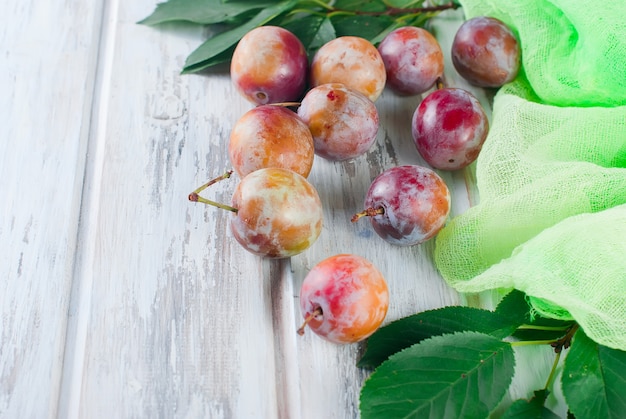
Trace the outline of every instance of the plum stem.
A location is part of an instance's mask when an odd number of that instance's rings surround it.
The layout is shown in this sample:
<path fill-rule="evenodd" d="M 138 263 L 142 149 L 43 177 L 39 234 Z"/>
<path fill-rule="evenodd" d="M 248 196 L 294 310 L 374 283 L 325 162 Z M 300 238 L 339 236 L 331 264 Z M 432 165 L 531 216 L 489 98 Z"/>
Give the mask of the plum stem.
<path fill-rule="evenodd" d="M 436 85 L 436 89 L 439 90 L 443 89 L 445 87 L 444 82 L 442 77 L 438 77 L 436 80 L 435 85 Z"/>
<path fill-rule="evenodd" d="M 365 216 L 372 216 L 381 215 L 385 213 L 384 207 L 380 207 L 376 208 L 370 207 L 360 212 L 355 214 L 351 219 L 351 222 L 355 222 L 359 220 L 361 218 Z"/>
<path fill-rule="evenodd" d="M 423 13 L 432 13 L 439 12 L 450 9 L 456 9 L 461 6 L 453 2 L 436 6 L 407 8 L 393 7 L 387 6 L 386 10 L 378 12 L 358 11 L 345 10 L 332 7 L 329 9 L 333 11 L 328 14 L 347 14 L 352 15 L 375 16 L 392 16 Z"/>
<path fill-rule="evenodd" d="M 236 213 L 238 212 L 238 209 L 228 205 L 209 200 L 200 196 L 199 193 L 214 184 L 224 179 L 230 178 L 233 172 L 232 170 L 226 172 L 220 176 L 210 180 L 204 184 L 199 187 L 187 196 L 190 202 L 198 202 L 213 206 Z"/>
<path fill-rule="evenodd" d="M 304 321 L 303 323 L 297 330 L 298 335 L 302 336 L 304 334 L 306 326 L 316 317 L 323 314 L 321 307 L 317 307 L 316 309 L 307 316 L 306 316 Z"/>
<path fill-rule="evenodd" d="M 278 106 L 290 108 L 288 107 L 299 107 L 301 104 L 301 102 L 278 102 L 274 103 L 269 103 L 268 105 Z"/>
<path fill-rule="evenodd" d="M 313 0 L 310 2 L 326 10 L 314 13 L 321 16 L 331 17 L 335 15 L 348 15 L 379 16 L 386 16 L 411 15 L 431 13 L 437 13 L 449 9 L 456 9 L 460 7 L 460 5 L 452 1 L 446 4 L 424 7 L 413 7 L 403 8 L 386 5 L 385 10 L 372 12 L 364 11 L 358 11 L 342 9 L 331 6 L 324 1 L 320 0 Z M 300 12 L 312 12 L 307 8 L 300 9 L 297 8 L 289 13 L 294 14 Z"/>

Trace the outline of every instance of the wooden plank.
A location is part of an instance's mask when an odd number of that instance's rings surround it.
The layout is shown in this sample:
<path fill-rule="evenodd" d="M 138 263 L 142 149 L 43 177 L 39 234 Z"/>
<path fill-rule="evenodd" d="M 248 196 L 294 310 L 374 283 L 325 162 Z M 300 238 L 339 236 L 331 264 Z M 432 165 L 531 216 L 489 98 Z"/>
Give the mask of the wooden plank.
<path fill-rule="evenodd" d="M 100 1 L 57 0 L 46 2 L 8 0 L 4 2 L 0 19 L 0 92 L 0 189 L 2 196 L 0 204 L 0 303 L 2 318 L 0 325 L 0 417 L 44 418 L 56 416 L 61 377 L 68 308 L 70 299 L 88 135 L 100 25 Z"/>
<path fill-rule="evenodd" d="M 231 126 L 250 106 L 236 95 L 226 71 L 207 76 L 179 74 L 185 58 L 204 38 L 201 29 L 172 25 L 156 29 L 134 24 L 153 10 L 154 1 L 112 3 L 108 12 L 104 43 L 110 54 L 105 55 L 99 113 L 98 149 L 90 185 L 92 225 L 82 248 L 80 276 L 86 288 L 76 305 L 85 311 L 76 326 L 77 343 L 73 379 L 63 410 L 70 417 L 276 417 L 277 405 L 273 325 L 271 301 L 270 265 L 242 249 L 233 239 L 227 224 L 233 214 L 187 201 L 187 194 L 206 180 L 224 172 L 229 166 L 226 148 Z M 238 179 L 234 178 L 217 184 L 205 193 L 213 199 L 228 202 Z"/>

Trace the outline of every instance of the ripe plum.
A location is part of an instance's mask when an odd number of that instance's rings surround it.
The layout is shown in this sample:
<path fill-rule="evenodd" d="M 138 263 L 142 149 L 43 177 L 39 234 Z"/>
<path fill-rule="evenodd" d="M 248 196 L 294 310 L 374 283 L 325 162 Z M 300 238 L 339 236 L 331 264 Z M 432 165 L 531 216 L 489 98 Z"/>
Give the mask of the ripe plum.
<path fill-rule="evenodd" d="M 300 117 L 308 126 L 313 136 L 315 153 L 324 158 L 335 161 L 345 160 L 357 157 L 367 152 L 375 142 L 379 126 L 379 117 L 377 109 L 374 103 L 364 95 L 340 83 L 329 83 L 320 85 L 309 90 L 301 102 L 297 112 Z"/>
<path fill-rule="evenodd" d="M 278 168 L 265 168 L 250 173 L 239 183 L 233 195 L 232 206 L 238 209 L 237 216 L 231 219 L 231 229 L 237 241 L 250 252 L 267 257 L 278 258 L 288 257 L 301 253 L 313 244 L 321 233 L 323 214 L 321 201 L 316 190 L 304 177 L 290 170 Z"/>
<path fill-rule="evenodd" d="M 387 85 L 396 92 L 403 95 L 415 95 L 424 93 L 433 86 L 438 78 L 442 76 L 444 68 L 443 52 L 438 42 L 432 34 L 423 28 L 411 26 L 407 26 L 398 28 L 386 35 L 379 45 L 378 50 L 385 64 L 387 79 Z"/>
<path fill-rule="evenodd" d="M 231 132 L 228 151 L 231 163 L 238 175 L 242 178 L 253 171 L 266 167 L 279 167 L 292 170 L 304 177 L 308 177 L 314 160 L 314 147 L 313 138 L 308 126 L 304 123 L 296 113 L 282 106 L 270 105 L 260 105 L 246 112 L 237 122 Z"/>
<path fill-rule="evenodd" d="M 222 179 L 230 177 L 230 172 L 203 185 L 189 195 L 190 201 L 203 203 L 231 211 L 235 214 L 230 223 L 231 230 L 236 240 L 248 251 L 257 255 L 270 258 L 285 258 L 301 253 L 313 244 L 321 233 L 323 218 L 322 204 L 316 189 L 302 176 L 290 170 L 281 168 L 263 168 L 246 175 L 237 186 L 233 195 L 231 205 L 220 204 L 201 197 L 198 194 L 209 186 Z"/>
<path fill-rule="evenodd" d="M 450 209 L 450 196 L 448 188 L 443 179 L 432 170 L 428 168 L 416 165 L 403 165 L 387 169 L 375 178 L 367 192 L 365 202 L 365 210 L 355 215 L 352 219 L 353 223 L 364 216 L 368 216 L 376 233 L 385 240 L 393 245 L 408 246 L 423 243 L 436 235 L 446 222 Z"/>
<path fill-rule="evenodd" d="M 310 270 L 303 281 L 300 292 L 300 305 L 305 322 L 297 332 L 302 335 L 307 324 L 317 334 L 323 338 L 332 342 L 345 344 L 361 341 L 376 331 L 383 321 L 388 310 L 389 298 L 387 284 L 383 276 L 371 262 L 360 256 L 349 254 L 339 254 L 323 260 Z"/>
<path fill-rule="evenodd" d="M 308 57 L 301 41 L 291 32 L 283 28 L 275 26 L 261 26 L 250 31 L 239 41 L 232 55 L 230 70 L 231 79 L 237 90 L 248 100 L 257 105 L 293 101 L 298 101 L 306 88 L 308 65 Z"/>
<path fill-rule="evenodd" d="M 375 46 L 364 38 L 353 36 L 342 36 L 325 43 L 315 54 L 311 62 L 310 84 L 313 87 L 328 83 L 341 83 L 365 95 L 372 101 L 376 101 L 384 89 L 386 81 L 386 72 L 383 60 Z"/>
<path fill-rule="evenodd" d="M 479 101 L 468 91 L 458 88 L 442 88 L 431 93 L 420 103 L 413 115 L 412 122 L 412 134 L 416 148 L 427 163 L 434 168 L 444 170 L 457 170 L 465 167 L 471 163 L 478 157 L 488 133 L 488 119 Z"/>
<path fill-rule="evenodd" d="M 451 55 L 453 64 L 458 73 L 470 83 L 480 87 L 499 87 L 515 78 L 518 72 L 520 64 L 520 50 L 518 42 L 512 31 L 500 20 L 490 17 L 480 16 L 465 21 L 458 29 L 451 47 Z"/>

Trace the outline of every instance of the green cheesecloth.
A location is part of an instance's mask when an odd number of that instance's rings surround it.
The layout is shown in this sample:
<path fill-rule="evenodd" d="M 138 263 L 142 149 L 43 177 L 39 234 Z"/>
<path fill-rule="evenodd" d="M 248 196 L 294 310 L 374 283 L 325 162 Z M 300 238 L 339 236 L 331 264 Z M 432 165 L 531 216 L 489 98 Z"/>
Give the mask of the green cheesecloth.
<path fill-rule="evenodd" d="M 480 203 L 449 222 L 436 238 L 435 262 L 444 279 L 459 292 L 469 293 L 516 288 L 526 293 L 534 309 L 543 316 L 577 321 L 590 338 L 611 348 L 626 350 L 626 1 L 586 0 L 461 0 L 467 18 L 482 15 L 500 18 L 517 34 L 522 50 L 522 69 L 517 79 L 501 88 L 494 99 L 490 132 L 475 166 Z"/>

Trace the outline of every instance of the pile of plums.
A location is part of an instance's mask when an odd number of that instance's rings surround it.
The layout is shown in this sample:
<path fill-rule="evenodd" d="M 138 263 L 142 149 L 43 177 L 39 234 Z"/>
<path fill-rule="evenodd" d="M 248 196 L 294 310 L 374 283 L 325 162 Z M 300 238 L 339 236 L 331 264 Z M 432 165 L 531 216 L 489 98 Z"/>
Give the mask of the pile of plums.
<path fill-rule="evenodd" d="M 247 250 L 262 257 L 283 258 L 300 254 L 316 241 L 322 229 L 322 205 L 316 190 L 307 180 L 316 156 L 332 161 L 350 160 L 367 153 L 375 142 L 379 127 L 379 115 L 375 103 L 386 86 L 400 95 L 425 95 L 415 110 L 410 124 L 415 149 L 429 166 L 407 165 L 388 168 L 374 179 L 364 199 L 364 210 L 354 215 L 353 221 L 368 217 L 376 234 L 388 242 L 400 246 L 418 245 L 434 237 L 445 224 L 450 212 L 450 194 L 447 186 L 435 170 L 460 170 L 475 161 L 488 134 L 488 119 L 479 101 L 467 90 L 445 86 L 443 80 L 444 55 L 438 42 L 426 29 L 409 26 L 393 30 L 376 46 L 365 39 L 354 36 L 340 36 L 323 45 L 310 60 L 303 45 L 295 35 L 280 26 L 262 26 L 248 32 L 239 42 L 232 56 L 230 74 L 237 91 L 256 106 L 240 117 L 231 132 L 228 153 L 233 169 L 241 179 L 235 190 L 231 205 L 219 204 L 198 196 L 202 190 L 219 180 L 230 176 L 230 172 L 202 186 L 188 196 L 190 200 L 214 205 L 232 211 L 231 230 L 236 240 Z M 341 254 L 324 259 L 308 273 L 302 284 L 300 302 L 304 323 L 299 332 L 307 326 L 324 338 L 337 343 L 358 342 L 370 336 L 384 320 L 389 302 L 386 280 L 372 263 L 357 255 Z M 515 35 L 500 21 L 487 16 L 464 21 L 454 38 L 451 50 L 452 61 L 457 72 L 471 84 L 482 87 L 498 87 L 516 77 L 520 61 L 520 52 Z"/>

